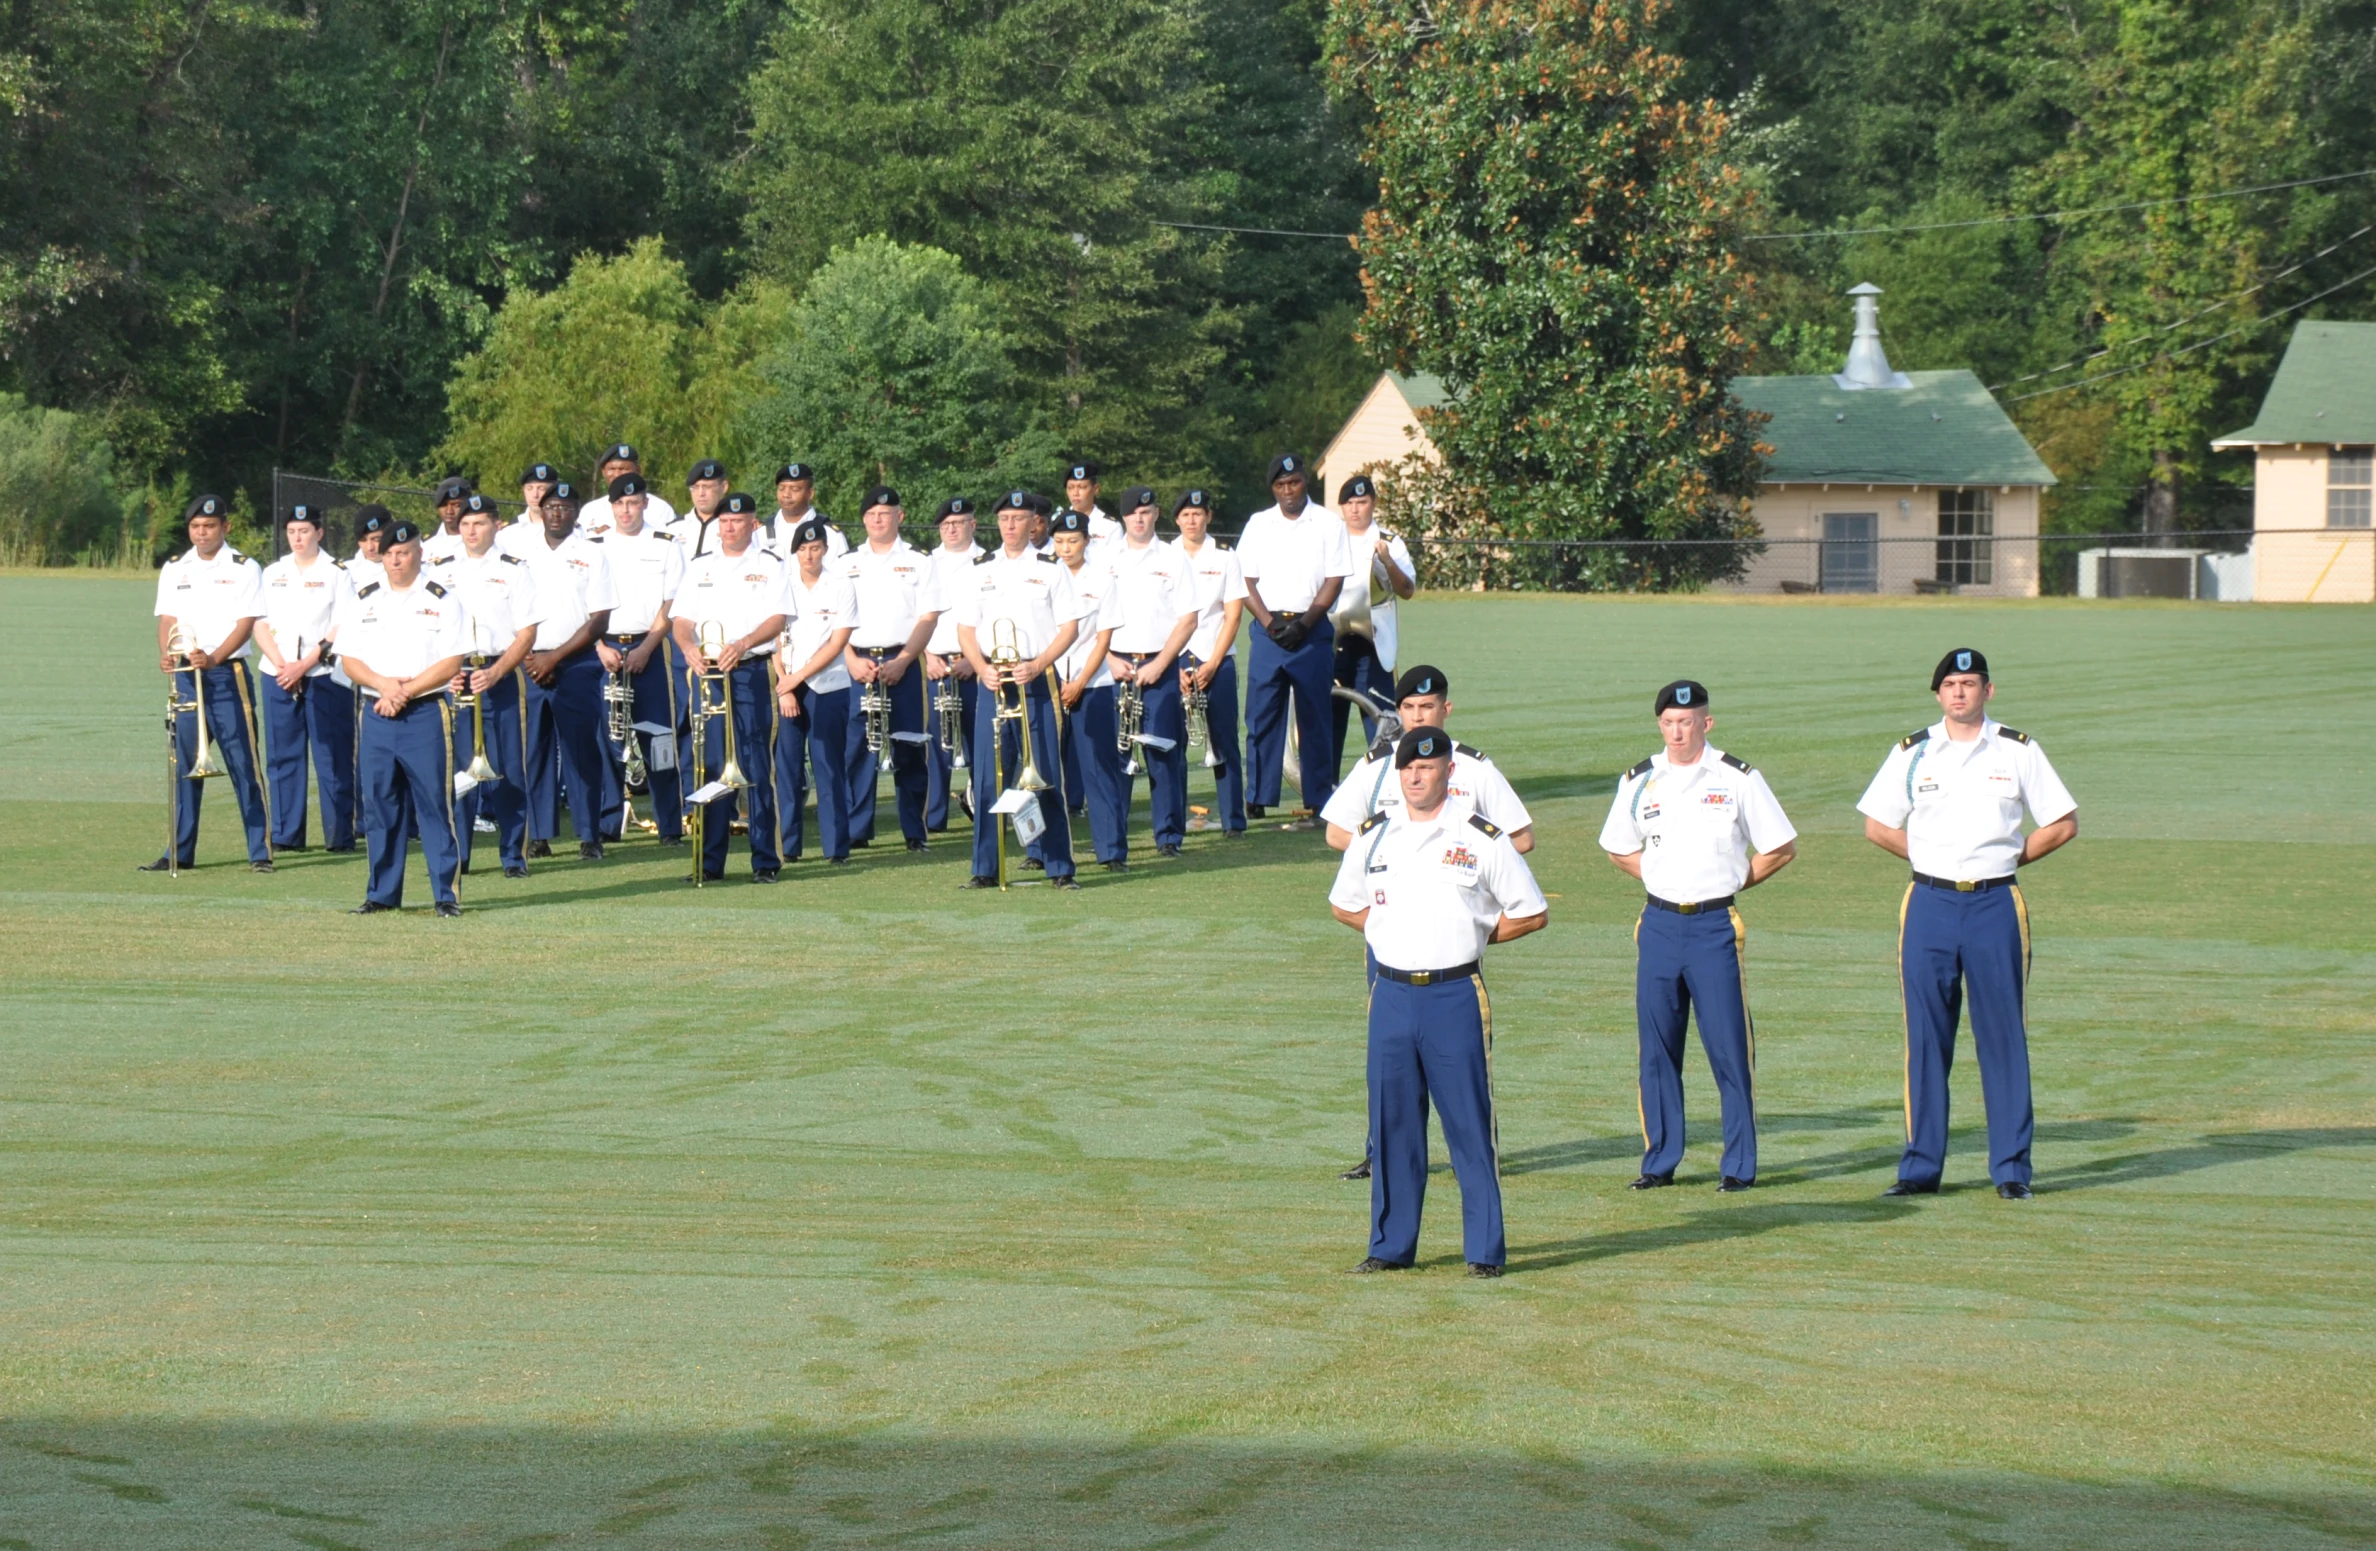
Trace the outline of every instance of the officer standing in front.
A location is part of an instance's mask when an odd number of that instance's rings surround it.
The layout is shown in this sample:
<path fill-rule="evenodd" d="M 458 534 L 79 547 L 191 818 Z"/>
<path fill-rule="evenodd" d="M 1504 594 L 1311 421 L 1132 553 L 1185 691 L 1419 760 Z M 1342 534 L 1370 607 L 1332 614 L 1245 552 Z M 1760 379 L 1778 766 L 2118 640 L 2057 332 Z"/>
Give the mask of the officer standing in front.
<path fill-rule="evenodd" d="M 1706 741 L 1714 722 L 1704 685 L 1680 679 L 1658 690 L 1653 709 L 1665 748 L 1625 772 L 1599 840 L 1617 869 L 1643 883 L 1648 900 L 1636 926 L 1639 1069 L 1637 1104 L 1646 1153 L 1634 1190 L 1671 1185 L 1686 1143 L 1682 1063 L 1686 1023 L 1696 1007 L 1702 1045 L 1719 1089 L 1723 1142 L 1719 1192 L 1747 1190 L 1756 1181 L 1755 1042 L 1741 961 L 1746 929 L 1734 897 L 1771 877 L 1796 856 L 1795 832 L 1760 772 Z"/>
<path fill-rule="evenodd" d="M 324 516 L 319 507 L 303 504 L 293 507 L 283 525 L 290 552 L 262 572 L 263 615 L 255 624 L 253 636 L 269 670 L 259 680 L 275 852 L 307 849 L 308 766 L 319 789 L 325 850 L 350 853 L 354 846 L 354 704 L 352 690 L 334 676 L 330 633 L 337 608 L 351 588 L 344 565 L 323 550 Z"/>
<path fill-rule="evenodd" d="M 185 508 L 185 528 L 191 547 L 160 569 L 155 605 L 161 667 L 172 677 L 176 699 L 203 708 L 204 725 L 236 795 L 242 817 L 251 871 L 273 872 L 269 814 L 258 765 L 252 690 L 244 657 L 255 622 L 265 613 L 259 565 L 227 544 L 227 507 L 220 497 L 203 494 Z M 175 735 L 181 774 L 173 852 L 141 867 L 142 871 L 167 872 L 195 866 L 203 778 L 194 775 L 200 713 L 196 709 L 175 715 Z"/>
<path fill-rule="evenodd" d="M 1338 778 L 1329 714 L 1335 670 L 1334 634 L 1328 616 L 1354 566 L 1344 523 L 1308 498 L 1305 459 L 1289 454 L 1273 459 L 1268 480 L 1277 504 L 1248 518 L 1236 551 L 1257 629 L 1252 642 L 1245 700 L 1250 777 L 1246 795 L 1248 815 L 1261 818 L 1280 798 L 1290 701 L 1297 724 L 1303 800 L 1311 814 L 1294 818 L 1285 828 L 1315 830 Z"/>
<path fill-rule="evenodd" d="M 464 654 L 463 610 L 457 594 L 421 576 L 420 532 L 409 522 L 396 522 L 388 533 L 383 553 L 385 580 L 365 585 L 349 597 L 335 624 L 343 664 L 367 701 L 357 767 L 366 807 L 367 894 L 356 915 L 400 909 L 408 836 L 419 836 L 439 917 L 461 915 L 454 885 L 460 861 L 454 824 L 452 707 L 445 691 Z"/>
<path fill-rule="evenodd" d="M 1960 647 L 1940 659 L 1931 682 L 1943 719 L 1899 740 L 1859 802 L 1868 840 L 1911 864 L 1912 880 L 1901 906 L 1900 966 L 1906 1028 L 1904 1095 L 1906 1146 L 1890 1196 L 1934 1195 L 1940 1188 L 1948 1139 L 1949 1081 L 1963 997 L 1969 995 L 1987 1124 L 1991 1176 L 2002 1199 L 2031 1197 L 2033 1113 L 2024 1015 L 2031 943 L 2028 911 L 2014 873 L 2068 843 L 2078 832 L 2077 804 L 2034 739 L 1991 720 L 1986 709 L 1995 692 L 1984 654 Z M 2020 827 L 2025 805 L 2035 826 L 2025 838 Z"/>
<path fill-rule="evenodd" d="M 1492 1032 L 1489 1004 L 1480 972 L 1484 947 L 1533 933 L 1547 922 L 1547 904 L 1522 858 L 1498 827 L 1448 796 L 1452 740 L 1442 729 L 1422 728 L 1405 733 L 1394 755 L 1405 802 L 1368 820 L 1341 862 L 1329 899 L 1335 919 L 1362 933 L 1377 967 L 1369 998 L 1367 1069 L 1374 1173 L 1370 1248 L 1355 1273 L 1407 1269 L 1415 1263 L 1428 1168 L 1427 1117 L 1431 1101 L 1440 1116 L 1462 1199 L 1464 1254 L 1470 1276 L 1499 1277 L 1506 1261 L 1490 1062 Z"/>

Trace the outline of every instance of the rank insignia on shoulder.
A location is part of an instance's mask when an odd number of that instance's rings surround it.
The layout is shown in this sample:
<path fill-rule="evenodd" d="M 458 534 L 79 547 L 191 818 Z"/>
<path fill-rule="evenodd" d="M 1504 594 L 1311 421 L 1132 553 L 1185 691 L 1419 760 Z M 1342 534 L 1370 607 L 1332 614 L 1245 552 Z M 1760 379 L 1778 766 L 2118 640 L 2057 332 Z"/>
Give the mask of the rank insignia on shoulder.
<path fill-rule="evenodd" d="M 244 562 L 247 558 L 243 553 L 233 548 L 226 547 L 226 552 L 230 560 L 235 563 Z"/>
<path fill-rule="evenodd" d="M 988 564 L 994 557 L 995 551 L 986 550 L 971 563 L 977 566 Z"/>
<path fill-rule="evenodd" d="M 2027 734 L 2011 728 L 2000 725 L 1996 730 L 1998 735 L 2004 738 L 2020 744 L 2029 744 L 2032 740 Z"/>
<path fill-rule="evenodd" d="M 1455 741 L 1453 748 L 1455 754 L 1473 759 L 1481 760 L 1486 758 L 1479 749 Z"/>
<path fill-rule="evenodd" d="M 1372 814 L 1362 822 L 1359 828 L 1360 833 L 1367 833 L 1386 823 L 1388 819 L 1388 812 L 1381 810 Z"/>
<path fill-rule="evenodd" d="M 442 598 L 447 595 L 447 589 L 435 581 L 425 582 L 426 590 L 433 596 Z"/>
<path fill-rule="evenodd" d="M 357 592 L 357 597 L 367 597 L 379 590 L 382 584 L 378 580 L 364 584 Z"/>
<path fill-rule="evenodd" d="M 1628 779 L 1641 777 L 1648 774 L 1654 767 L 1654 758 L 1646 758 L 1628 770 L 1626 774 Z"/>
<path fill-rule="evenodd" d="M 347 568 L 347 562 L 333 557 L 332 562 L 335 568 L 343 570 Z"/>
<path fill-rule="evenodd" d="M 1903 738 L 1898 746 L 1902 749 L 1910 749 L 1926 741 L 1930 731 L 1929 727 L 1924 727 L 1913 732 Z"/>
<path fill-rule="evenodd" d="M 1051 552 L 1043 552 L 1038 554 L 1038 559 L 1043 563 L 1054 565 L 1060 563 L 1055 555 Z"/>
<path fill-rule="evenodd" d="M 1752 768 L 1748 763 L 1729 753 L 1725 753 L 1720 756 L 1721 762 L 1738 770 L 1745 773 L 1751 772 Z"/>
<path fill-rule="evenodd" d="M 526 563 L 519 556 L 506 552 L 500 554 L 500 558 L 503 562 L 518 565 Z"/>
<path fill-rule="evenodd" d="M 1503 833 L 1500 827 L 1480 815 L 1471 813 L 1468 819 L 1469 824 L 1490 838 L 1499 838 Z"/>

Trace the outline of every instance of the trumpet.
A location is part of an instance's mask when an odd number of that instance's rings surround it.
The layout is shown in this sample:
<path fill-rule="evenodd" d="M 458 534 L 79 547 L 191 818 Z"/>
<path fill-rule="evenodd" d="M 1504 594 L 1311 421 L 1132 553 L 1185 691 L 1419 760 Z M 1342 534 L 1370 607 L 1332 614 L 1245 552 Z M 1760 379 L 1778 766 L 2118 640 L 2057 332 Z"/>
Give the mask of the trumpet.
<path fill-rule="evenodd" d="M 462 677 L 463 689 L 453 697 L 456 709 L 467 708 L 472 714 L 473 756 L 464 773 L 473 788 L 500 782 L 501 777 L 488 759 L 482 697 L 472 685 L 471 676 L 487 667 L 490 660 L 485 653 L 474 651 L 465 656 Z"/>
<path fill-rule="evenodd" d="M 1202 769 L 1219 770 L 1224 763 L 1213 744 L 1209 722 L 1209 690 L 1199 687 L 1191 690 L 1187 702 L 1188 718 L 1187 741 L 1190 750 L 1202 746 L 1204 751 Z"/>
<path fill-rule="evenodd" d="M 1134 673 L 1123 675 L 1117 682 L 1118 751 L 1125 755 L 1124 776 L 1134 778 L 1142 772 L 1137 750 L 1143 741 L 1145 708 L 1143 691 Z"/>
<path fill-rule="evenodd" d="M 860 695 L 860 712 L 863 724 L 864 746 L 870 754 L 880 755 L 890 740 L 891 704 L 887 690 L 880 677 L 880 665 L 878 661 L 876 677 L 865 684 Z"/>
<path fill-rule="evenodd" d="M 697 625 L 696 640 L 702 664 L 694 675 L 694 696 L 688 712 L 692 735 L 693 790 L 689 798 L 690 838 L 693 864 L 692 881 L 697 888 L 705 883 L 706 810 L 713 796 L 702 795 L 713 782 L 726 791 L 744 789 L 751 784 L 740 769 L 735 739 L 731 684 L 726 669 L 715 666 L 727 643 L 723 624 L 712 619 Z M 706 734 L 709 721 L 724 717 L 724 762 L 714 778 L 708 773 Z"/>
<path fill-rule="evenodd" d="M 960 682 L 953 671 L 934 684 L 931 702 L 939 748 L 955 771 L 969 768 L 963 733 L 963 701 Z M 953 654 L 947 660 L 952 668 L 962 658 Z"/>
<path fill-rule="evenodd" d="M 623 662 L 620 669 L 606 677 L 603 688 L 606 716 L 606 732 L 609 740 L 621 750 L 624 777 L 622 790 L 621 833 L 640 824 L 633 810 L 632 789 L 647 784 L 648 772 L 633 720 L 634 691 Z"/>
<path fill-rule="evenodd" d="M 1018 629 L 1011 619 L 999 619 L 992 623 L 992 645 L 987 658 L 994 672 L 990 690 L 995 697 L 994 750 L 998 787 L 1002 793 L 1010 788 L 1005 756 L 1004 734 L 1009 723 L 1013 724 L 1021 740 L 1020 767 L 1015 773 L 1011 788 L 1032 792 L 1046 791 L 1051 784 L 1037 771 L 1028 714 L 1028 691 L 1025 683 L 1010 681 L 1009 672 L 1027 660 L 1021 650 Z M 1007 889 L 1005 826 L 1001 822 L 997 827 L 998 884 L 1002 891 Z M 1014 693 L 1010 703 L 1007 692 L 1011 687 Z"/>

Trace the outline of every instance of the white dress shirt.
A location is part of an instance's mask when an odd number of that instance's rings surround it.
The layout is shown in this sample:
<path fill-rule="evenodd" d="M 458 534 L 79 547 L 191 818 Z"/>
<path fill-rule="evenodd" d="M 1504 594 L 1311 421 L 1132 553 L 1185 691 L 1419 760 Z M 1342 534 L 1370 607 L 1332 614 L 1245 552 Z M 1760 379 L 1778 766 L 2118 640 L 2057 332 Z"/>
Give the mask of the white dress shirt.
<path fill-rule="evenodd" d="M 356 589 L 377 582 L 385 582 L 385 564 L 379 560 L 366 557 L 359 552 L 344 562 L 351 588 Z"/>
<path fill-rule="evenodd" d="M 466 547 L 459 531 L 448 533 L 441 527 L 421 540 L 424 565 L 432 564 L 466 553 Z"/>
<path fill-rule="evenodd" d="M 791 613 L 784 562 L 772 551 L 753 542 L 738 556 L 729 556 L 715 548 L 688 561 L 672 617 L 692 622 L 697 642 L 703 622 L 718 622 L 728 643 L 746 637 L 770 617 Z M 760 640 L 746 656 L 773 655 L 781 635 Z"/>
<path fill-rule="evenodd" d="M 266 613 L 260 566 L 227 544 L 218 548 L 212 560 L 201 560 L 194 548 L 165 563 L 159 573 L 154 612 L 157 617 L 172 617 L 186 631 L 196 649 L 211 653 L 234 631 L 240 621 L 261 618 Z"/>
<path fill-rule="evenodd" d="M 485 555 L 473 558 L 466 552 L 423 572 L 460 599 L 463 611 L 464 651 L 494 660 L 503 654 L 521 629 L 540 624 L 543 616 L 533 566 L 518 556 L 491 548 Z"/>
<path fill-rule="evenodd" d="M 968 592 L 955 604 L 960 624 L 973 628 L 981 654 L 989 659 L 998 644 L 996 622 L 1007 619 L 1016 627 L 1015 644 L 1025 659 L 1036 657 L 1052 643 L 1065 623 L 1084 621 L 1084 629 L 1094 626 L 1083 617 L 1094 612 L 1094 606 L 1083 603 L 1074 592 L 1069 571 L 1051 555 L 1026 550 L 1021 556 L 1009 558 L 1002 549 L 989 554 L 971 569 Z"/>
<path fill-rule="evenodd" d="M 1769 854 L 1796 838 L 1795 831 L 1761 773 L 1712 746 L 1705 746 L 1700 757 L 1690 765 L 1675 765 L 1664 750 L 1625 772 L 1598 840 L 1602 849 L 1614 856 L 1641 853 L 1642 881 L 1648 894 L 1673 903 L 1695 904 L 1736 894 L 1749 878 L 1751 851 Z"/>
<path fill-rule="evenodd" d="M 378 676 L 407 682 L 446 658 L 462 656 L 466 649 L 463 606 L 454 591 L 422 575 L 409 590 L 397 590 L 383 581 L 362 586 L 344 600 L 334 621 L 341 658 L 363 662 Z"/>
<path fill-rule="evenodd" d="M 594 536 L 607 536 L 616 530 L 616 522 L 611 501 L 606 495 L 584 503 L 580 508 L 577 527 L 579 531 Z M 647 530 L 664 534 L 678 523 L 678 512 L 669 502 L 648 490 L 645 495 L 644 525 Z"/>
<path fill-rule="evenodd" d="M 852 625 L 857 606 L 855 589 L 845 574 L 827 564 L 813 587 L 801 580 L 796 562 L 786 566 L 787 621 L 779 663 L 782 670 L 791 673 L 807 663 L 833 634 Z M 848 689 L 853 681 L 840 652 L 828 664 L 804 681 L 807 687 L 820 693 Z"/>
<path fill-rule="evenodd" d="M 1116 577 L 1111 567 L 1103 563 L 1095 550 L 1085 548 L 1083 564 L 1076 570 L 1059 563 L 1059 569 L 1067 571 L 1073 591 L 1083 610 L 1080 632 L 1057 665 L 1060 677 L 1068 684 L 1090 666 L 1084 687 L 1112 686 L 1113 680 L 1107 652 L 1097 651 L 1094 666 L 1088 662 L 1099 632 L 1114 629 L 1118 618 Z"/>
<path fill-rule="evenodd" d="M 931 558 L 902 540 L 895 540 L 889 549 L 877 552 L 870 543 L 853 547 L 840 562 L 843 573 L 851 582 L 858 600 L 855 627 L 850 644 L 860 649 L 904 647 L 922 614 L 941 612 L 942 604 L 935 582 L 936 568 Z"/>
<path fill-rule="evenodd" d="M 1234 638 L 1228 642 L 1218 641 L 1227 603 L 1246 599 L 1247 592 L 1237 554 L 1208 539 L 1193 555 L 1175 540 L 1172 546 L 1187 560 L 1194 585 L 1194 603 L 1199 621 L 1184 651 L 1202 663 L 1212 659 L 1217 649 L 1225 654 L 1234 654 Z"/>
<path fill-rule="evenodd" d="M 593 613 L 616 607 L 617 597 L 603 540 L 574 532 L 557 548 L 548 545 L 541 532 L 521 555 L 531 569 L 537 590 L 541 617 L 534 649 L 541 652 L 558 648 L 583 627 Z"/>
<path fill-rule="evenodd" d="M 1329 578 L 1348 578 L 1355 568 L 1343 521 L 1316 503 L 1307 504 L 1298 517 L 1289 519 L 1275 505 L 1248 518 L 1236 551 L 1243 577 L 1258 587 L 1265 607 L 1274 612 L 1299 613 L 1309 607 Z"/>
<path fill-rule="evenodd" d="M 1353 568 L 1328 616 L 1340 637 L 1348 632 L 1348 623 L 1366 619 L 1366 629 L 1350 632 L 1369 635 L 1378 662 L 1391 673 L 1396 666 L 1399 643 L 1397 598 L 1388 579 L 1383 578 L 1374 546 L 1383 539 L 1391 559 L 1402 575 L 1415 578 L 1415 568 L 1408 548 L 1402 538 L 1374 524 L 1361 535 L 1346 534 Z"/>
<path fill-rule="evenodd" d="M 1106 551 L 1114 577 L 1115 608 L 1112 650 L 1134 654 L 1160 652 L 1184 616 L 1196 613 L 1196 583 L 1186 556 L 1172 545 L 1152 540 L 1144 546 L 1131 546 L 1126 537 Z"/>
<path fill-rule="evenodd" d="M 850 542 L 840 529 L 813 506 L 799 518 L 788 518 L 780 509 L 768 526 L 772 546 L 790 567 L 797 564 L 792 539 L 794 531 L 802 522 L 814 520 L 823 525 L 826 547 L 826 559 L 829 563 L 851 551 Z"/>
<path fill-rule="evenodd" d="M 963 550 L 953 550 L 944 544 L 931 551 L 936 593 L 943 606 L 927 646 L 928 652 L 945 657 L 961 652 L 957 637 L 957 603 L 972 585 L 971 570 L 986 552 L 978 545 L 969 543 Z"/>
<path fill-rule="evenodd" d="M 647 529 L 631 536 L 614 529 L 602 539 L 615 599 L 605 633 L 613 635 L 640 635 L 650 630 L 680 586 L 685 566 L 683 548 L 675 540 Z"/>
<path fill-rule="evenodd" d="M 1493 761 L 1468 746 L 1454 743 L 1448 774 L 1448 797 L 1466 805 L 1510 835 L 1531 827 L 1531 815 Z M 1336 788 L 1320 814 L 1323 824 L 1356 832 L 1362 823 L 1379 811 L 1400 812 L 1405 802 L 1390 751 L 1383 755 L 1365 756 Z"/>
<path fill-rule="evenodd" d="M 1480 960 L 1499 917 L 1525 918 L 1543 913 L 1548 906 L 1526 864 L 1505 833 L 1479 819 L 1467 805 L 1448 799 L 1430 821 L 1414 822 L 1400 808 L 1378 815 L 1344 852 L 1329 900 L 1347 912 L 1369 911 L 1363 933 L 1379 964 L 1408 973 L 1448 969 Z"/>
<path fill-rule="evenodd" d="M 2038 745 L 2027 736 L 1991 720 L 1984 720 L 1979 737 L 1964 743 L 1950 739 L 1944 719 L 1903 740 L 1893 748 L 1859 802 L 1857 810 L 1907 834 L 1912 870 L 1932 877 L 1974 882 L 2011 876 L 2019 865 L 2023 842 L 2021 818 L 2025 805 L 2035 825 L 2049 825 L 2076 811 L 2077 804 Z"/>
<path fill-rule="evenodd" d="M 339 603 L 352 589 L 344 565 L 326 554 L 319 554 L 311 566 L 300 567 L 294 555 L 282 557 L 261 572 L 263 617 L 285 662 L 293 662 L 328 639 Z M 306 674 L 309 678 L 327 675 L 334 669 L 320 662 Z"/>

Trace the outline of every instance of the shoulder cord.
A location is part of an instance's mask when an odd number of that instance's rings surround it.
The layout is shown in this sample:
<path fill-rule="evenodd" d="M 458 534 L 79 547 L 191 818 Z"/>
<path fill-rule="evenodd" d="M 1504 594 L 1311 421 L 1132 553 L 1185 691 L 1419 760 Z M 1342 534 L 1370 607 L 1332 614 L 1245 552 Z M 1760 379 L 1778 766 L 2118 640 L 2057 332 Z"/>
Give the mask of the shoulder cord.
<path fill-rule="evenodd" d="M 1930 739 L 1925 739 L 1915 750 L 1908 762 L 1905 786 L 1905 796 L 1909 806 L 1913 806 L 1915 781 L 1919 766 L 1923 758 L 1930 751 L 1931 743 Z"/>

